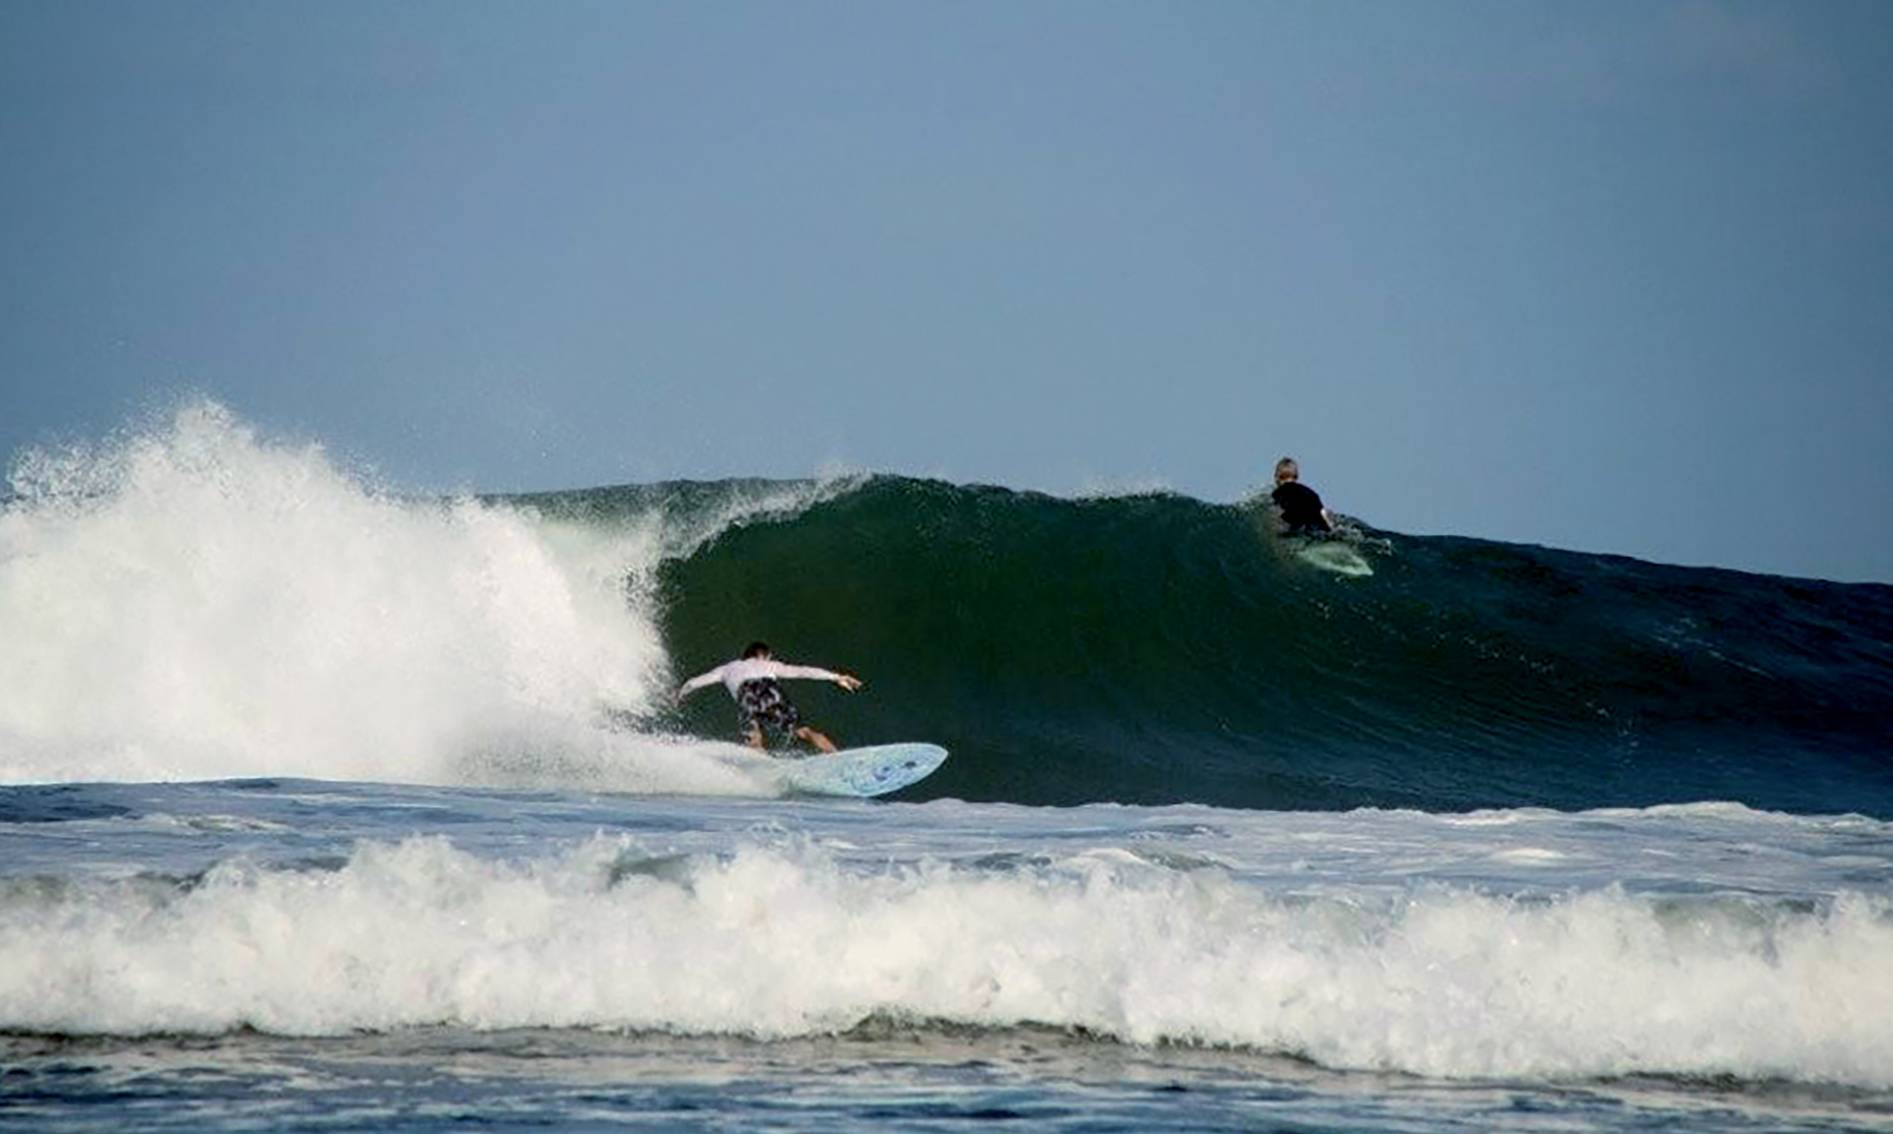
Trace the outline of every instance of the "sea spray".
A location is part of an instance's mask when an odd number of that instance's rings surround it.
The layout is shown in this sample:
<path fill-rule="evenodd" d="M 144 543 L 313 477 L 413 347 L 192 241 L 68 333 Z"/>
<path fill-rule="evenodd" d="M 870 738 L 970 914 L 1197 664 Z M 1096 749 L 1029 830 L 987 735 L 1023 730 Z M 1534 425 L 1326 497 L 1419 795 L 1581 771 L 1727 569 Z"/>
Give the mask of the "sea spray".
<path fill-rule="evenodd" d="M 661 704 L 670 670 L 649 594 L 626 581 L 649 577 L 656 561 L 715 536 L 708 522 L 671 532 L 659 512 L 615 531 L 560 532 L 530 507 L 466 498 L 418 499 L 390 494 L 339 468 L 319 446 L 272 443 L 213 403 L 193 403 L 162 425 L 103 446 L 26 453 L 14 463 L 13 496 L 0 518 L 0 780 L 14 782 L 294 775 L 367 780 L 598 783 L 635 790 L 757 790 L 716 761 L 692 760 L 667 739 L 600 728 L 599 719 L 645 719 Z M 786 510 L 794 501 L 786 489 L 756 507 Z M 732 503 L 713 522 L 740 522 L 744 509 Z"/>

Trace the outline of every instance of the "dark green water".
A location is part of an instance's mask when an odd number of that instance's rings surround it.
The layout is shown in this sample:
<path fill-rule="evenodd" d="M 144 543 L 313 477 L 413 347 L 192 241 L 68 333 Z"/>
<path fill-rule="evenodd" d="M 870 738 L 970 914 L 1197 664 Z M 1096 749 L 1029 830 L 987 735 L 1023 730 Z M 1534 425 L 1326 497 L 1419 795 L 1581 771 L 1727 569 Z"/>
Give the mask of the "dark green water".
<path fill-rule="evenodd" d="M 1473 540 L 1364 531 L 1371 578 L 1343 578 L 1296 559 L 1259 510 L 1163 495 L 1082 500 L 881 476 L 797 514 L 739 525 L 659 570 L 666 644 L 681 674 L 715 665 L 759 637 L 789 659 L 852 669 L 870 683 L 857 698 L 817 685 L 794 688 L 805 716 L 850 744 L 924 738 L 946 744 L 956 756 L 915 795 L 1039 804 L 1195 802 L 1263 809 L 1637 806 L 1719 798 L 1768 809 L 1893 815 L 1893 588 L 1768 577 Z M 551 512 L 602 524 L 661 506 L 678 515 L 717 507 L 733 484 L 600 489 L 531 500 Z M 732 732 L 728 705 L 703 697 L 671 724 L 705 736 Z"/>

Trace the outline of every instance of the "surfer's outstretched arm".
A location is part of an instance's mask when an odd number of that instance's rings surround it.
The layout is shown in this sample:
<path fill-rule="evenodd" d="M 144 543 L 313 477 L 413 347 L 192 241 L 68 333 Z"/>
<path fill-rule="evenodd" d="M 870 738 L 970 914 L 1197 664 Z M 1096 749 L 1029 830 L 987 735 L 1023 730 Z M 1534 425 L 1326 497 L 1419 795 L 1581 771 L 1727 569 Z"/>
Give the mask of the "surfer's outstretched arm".
<path fill-rule="evenodd" d="M 777 663 L 775 669 L 775 676 L 782 678 L 796 678 L 826 680 L 834 683 L 851 692 L 859 689 L 863 683 L 859 678 L 820 667 Z"/>
<path fill-rule="evenodd" d="M 678 690 L 676 697 L 679 702 L 698 689 L 720 682 L 722 679 L 724 667 L 720 666 L 688 680 Z"/>

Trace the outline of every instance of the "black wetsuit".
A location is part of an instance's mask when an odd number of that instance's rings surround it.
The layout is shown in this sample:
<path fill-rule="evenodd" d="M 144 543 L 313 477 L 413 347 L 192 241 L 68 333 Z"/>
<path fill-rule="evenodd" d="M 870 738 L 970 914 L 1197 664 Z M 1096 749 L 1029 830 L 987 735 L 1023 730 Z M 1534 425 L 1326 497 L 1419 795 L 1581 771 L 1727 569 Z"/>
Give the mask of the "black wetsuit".
<path fill-rule="evenodd" d="M 1272 493 L 1272 500 L 1281 510 L 1288 534 L 1301 535 L 1331 532 L 1332 528 L 1324 514 L 1321 499 L 1315 491 L 1296 481 L 1287 481 L 1277 486 Z"/>

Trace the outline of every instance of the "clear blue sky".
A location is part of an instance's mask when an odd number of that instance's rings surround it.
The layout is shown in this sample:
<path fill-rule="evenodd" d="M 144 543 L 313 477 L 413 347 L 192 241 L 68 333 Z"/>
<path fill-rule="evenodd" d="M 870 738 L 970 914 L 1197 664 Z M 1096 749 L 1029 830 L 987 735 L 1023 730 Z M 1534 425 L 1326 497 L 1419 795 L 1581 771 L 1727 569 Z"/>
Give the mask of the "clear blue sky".
<path fill-rule="evenodd" d="M 828 464 L 1061 491 L 1156 482 L 1208 499 L 1234 499 L 1290 452 L 1332 505 L 1377 524 L 1847 580 L 1893 577 L 1893 3 L 599 3 L 103 3 L 0 1 L 0 450 L 101 433 L 177 393 L 207 393 L 267 431 L 316 440 L 407 487 L 506 491 L 682 477 L 807 475 Z"/>

